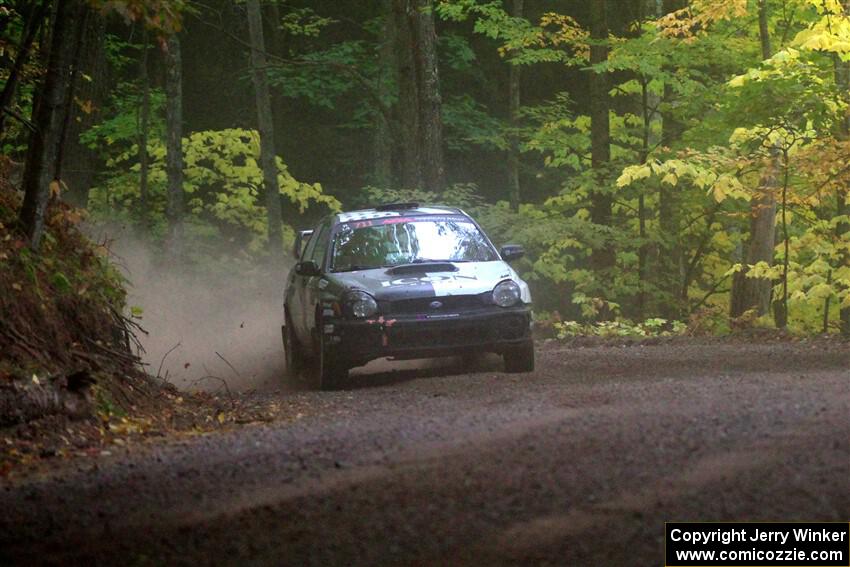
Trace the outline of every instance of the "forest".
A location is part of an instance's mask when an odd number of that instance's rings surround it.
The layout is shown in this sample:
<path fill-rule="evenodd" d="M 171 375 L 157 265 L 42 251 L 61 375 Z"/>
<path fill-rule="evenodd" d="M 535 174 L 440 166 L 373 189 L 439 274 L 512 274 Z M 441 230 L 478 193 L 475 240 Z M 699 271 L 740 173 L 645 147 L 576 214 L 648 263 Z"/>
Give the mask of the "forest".
<path fill-rule="evenodd" d="M 719 566 L 795 557 L 794 565 L 849 565 L 850 465 L 850 0 L 0 0 L 0 565 L 578 565 L 682 565 L 717 552 Z M 749 529 L 751 534 L 805 533 L 799 540 L 725 538 Z"/>
<path fill-rule="evenodd" d="M 86 274 L 78 268 L 61 271 L 43 260 L 56 243 L 49 230 L 58 210 L 69 225 L 128 227 L 156 251 L 160 260 L 211 272 L 249 270 L 253 265 L 285 270 L 296 230 L 308 228 L 327 213 L 400 200 L 457 205 L 476 217 L 496 244 L 521 243 L 529 253 L 516 267 L 532 285 L 538 322 L 562 338 L 582 334 L 676 333 L 723 334 L 739 328 L 768 327 L 803 334 L 850 332 L 850 0 L 335 0 L 7 0 L 0 8 L 0 135 L 4 173 L 22 197 L 4 201 L 5 238 L 18 243 L 0 261 L 36 264 L 54 289 L 79 288 Z"/>

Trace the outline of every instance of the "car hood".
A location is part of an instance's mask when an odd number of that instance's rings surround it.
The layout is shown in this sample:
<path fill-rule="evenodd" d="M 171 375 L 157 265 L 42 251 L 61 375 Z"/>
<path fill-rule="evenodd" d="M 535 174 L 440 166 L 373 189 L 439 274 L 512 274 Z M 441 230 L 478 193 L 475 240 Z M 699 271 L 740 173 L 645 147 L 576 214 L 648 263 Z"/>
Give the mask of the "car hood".
<path fill-rule="evenodd" d="M 371 293 L 378 301 L 389 301 L 422 297 L 441 297 L 453 295 L 473 295 L 490 291 L 500 282 L 510 278 L 520 285 L 523 303 L 531 303 L 531 296 L 527 285 L 509 265 L 503 261 L 467 262 L 454 263 L 448 262 L 433 266 L 424 264 L 420 267 L 411 267 L 400 273 L 395 270 L 385 268 L 329 274 L 328 277 L 347 289 L 358 289 Z"/>

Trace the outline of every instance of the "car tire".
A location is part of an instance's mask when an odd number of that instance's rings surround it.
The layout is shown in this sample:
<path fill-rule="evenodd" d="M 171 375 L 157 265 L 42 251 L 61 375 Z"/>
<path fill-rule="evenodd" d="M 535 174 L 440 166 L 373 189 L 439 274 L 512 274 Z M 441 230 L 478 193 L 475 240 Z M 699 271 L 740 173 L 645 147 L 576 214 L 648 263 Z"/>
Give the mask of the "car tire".
<path fill-rule="evenodd" d="M 535 356 L 533 340 L 529 340 L 517 346 L 513 346 L 503 352 L 505 371 L 509 373 L 523 373 L 535 371 Z"/>
<path fill-rule="evenodd" d="M 311 384 L 314 389 L 321 390 L 334 390 L 343 386 L 348 377 L 349 368 L 338 360 L 333 354 L 325 343 L 324 336 L 320 336 L 317 342 L 319 346 L 317 354 L 313 360 L 309 371 L 311 378 Z"/>
<path fill-rule="evenodd" d="M 282 328 L 282 333 L 285 355 L 285 371 L 288 378 L 297 378 L 301 373 L 304 367 L 304 356 L 303 351 L 295 335 L 291 321 L 287 315 L 286 323 Z"/>

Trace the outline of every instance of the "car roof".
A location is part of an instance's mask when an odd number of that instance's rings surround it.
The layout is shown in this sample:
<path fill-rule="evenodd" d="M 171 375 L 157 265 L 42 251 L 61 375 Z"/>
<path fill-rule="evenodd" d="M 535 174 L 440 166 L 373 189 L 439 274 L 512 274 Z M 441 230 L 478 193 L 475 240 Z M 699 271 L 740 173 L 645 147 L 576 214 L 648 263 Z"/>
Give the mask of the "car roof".
<path fill-rule="evenodd" d="M 369 220 L 402 216 L 455 215 L 467 216 L 460 208 L 436 205 L 421 205 L 417 204 L 403 205 L 396 207 L 390 205 L 373 208 L 339 213 L 335 216 L 334 223 L 343 223 L 355 221 Z"/>

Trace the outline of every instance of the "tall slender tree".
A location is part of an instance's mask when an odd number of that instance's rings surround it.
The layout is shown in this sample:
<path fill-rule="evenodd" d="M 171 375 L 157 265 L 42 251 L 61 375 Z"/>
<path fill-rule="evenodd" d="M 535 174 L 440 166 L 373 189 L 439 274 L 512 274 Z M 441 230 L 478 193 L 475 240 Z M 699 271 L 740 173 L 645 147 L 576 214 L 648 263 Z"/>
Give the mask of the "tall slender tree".
<path fill-rule="evenodd" d="M 417 82 L 416 61 L 414 54 L 414 46 L 416 38 L 411 25 L 412 13 L 414 9 L 413 0 L 393 0 L 393 12 L 396 34 L 396 56 L 399 99 L 397 109 L 401 137 L 400 142 L 401 184 L 408 188 L 418 188 L 424 186 L 421 157 L 421 147 L 419 137 L 419 119 L 420 95 Z"/>
<path fill-rule="evenodd" d="M 87 206 L 90 188 L 94 183 L 99 158 L 96 151 L 81 141 L 81 134 L 99 122 L 104 101 L 109 91 L 109 84 L 106 78 L 108 63 L 106 59 L 104 46 L 106 30 L 106 20 L 95 13 L 89 13 L 84 28 L 84 38 L 81 43 L 79 57 L 76 56 L 73 101 L 70 106 L 64 140 L 65 151 L 61 166 L 62 176 L 67 185 L 67 191 L 62 194 L 65 201 L 81 207 Z"/>
<path fill-rule="evenodd" d="M 850 62 L 843 61 L 836 56 L 834 60 L 835 64 L 836 83 L 840 93 L 846 103 L 850 101 Z M 838 217 L 846 219 L 850 214 L 850 206 L 847 201 L 850 197 L 850 188 L 844 186 L 839 189 L 836 196 L 836 213 Z M 842 304 L 839 308 L 840 333 L 845 337 L 850 337 L 850 306 Z M 839 127 L 839 138 L 843 140 L 850 140 L 850 114 L 846 113 Z M 850 222 L 844 220 L 836 224 L 836 238 L 843 239 L 850 235 Z M 845 249 L 840 256 L 840 263 L 844 266 L 850 266 L 850 252 Z M 850 18 L 850 0 L 841 0 L 845 18 Z M 828 303 L 825 310 L 825 317 L 828 317 Z"/>
<path fill-rule="evenodd" d="M 592 168 L 594 172 L 596 186 L 591 195 L 591 209 L 590 213 L 592 222 L 603 230 L 611 226 L 613 199 L 608 187 L 610 179 L 608 169 L 611 156 L 610 123 L 609 77 L 607 73 L 591 69 L 590 77 L 591 155 Z M 598 65 L 606 62 L 609 54 L 608 39 L 609 33 L 606 0 L 590 0 L 591 16 L 591 34 L 590 65 Z M 591 255 L 591 267 L 598 272 L 605 272 L 614 266 L 616 257 L 612 243 L 608 242 L 594 248 Z"/>
<path fill-rule="evenodd" d="M 402 184 L 407 187 L 423 188 L 430 191 L 439 192 L 445 188 L 445 175 L 441 111 L 442 107 L 436 49 L 437 42 L 432 0 L 393 0 L 393 11 L 396 27 L 396 55 L 399 89 L 399 102 L 398 111 L 402 141 L 401 156 Z"/>
<path fill-rule="evenodd" d="M 35 128 L 30 137 L 23 179 L 24 200 L 19 218 L 23 230 L 32 248 L 38 250 L 44 231 L 44 218 L 52 187 L 58 191 L 61 181 L 58 177 L 60 149 L 71 90 L 72 62 L 77 49 L 74 43 L 80 39 L 78 31 L 83 13 L 83 6 L 72 0 L 56 0 L 56 12 L 51 33 L 51 42 L 44 81 L 33 110 L 33 121 Z"/>
<path fill-rule="evenodd" d="M 180 39 L 175 32 L 167 39 L 165 56 L 166 78 L 165 84 L 166 98 L 166 115 L 167 145 L 166 166 L 168 185 L 167 215 L 168 221 L 168 235 L 166 241 L 166 249 L 173 258 L 181 257 L 183 250 L 183 226 L 184 204 L 183 179 L 183 152 L 182 147 L 183 125 L 182 62 Z"/>
<path fill-rule="evenodd" d="M 424 187 L 427 191 L 440 192 L 445 189 L 445 176 L 442 125 L 442 105 L 437 58 L 437 39 L 434 18 L 433 0 L 416 0 L 414 13 L 415 52 L 417 68 L 417 79 L 420 95 L 420 132 L 422 148 L 422 163 Z"/>
<path fill-rule="evenodd" d="M 379 65 L 377 84 L 377 96 L 383 101 L 389 100 L 391 89 L 395 83 L 396 67 L 396 23 L 393 14 L 393 5 L 392 0 L 382 0 L 381 4 L 384 20 L 384 32 L 381 44 L 378 51 Z M 373 145 L 374 156 L 373 182 L 380 187 L 391 187 L 394 181 L 393 168 L 393 151 L 392 126 L 389 122 L 385 113 L 378 109 L 374 113 L 375 124 Z"/>
<path fill-rule="evenodd" d="M 255 92 L 258 127 L 260 138 L 260 156 L 266 200 L 267 218 L 268 249 L 275 258 L 282 257 L 282 217 L 274 141 L 274 126 L 268 82 L 266 55 L 261 12 L 259 0 L 247 0 L 247 11 L 250 37 L 252 76 Z"/>
<path fill-rule="evenodd" d="M 688 294 L 682 275 L 682 256 L 680 238 L 677 189 L 665 183 L 660 183 L 658 189 L 658 213 L 659 241 L 657 281 L 660 289 L 664 294 L 665 298 L 660 307 L 661 316 L 671 320 L 680 318 L 683 302 L 678 299 Z M 670 148 L 680 139 L 684 128 L 675 115 L 676 94 L 672 85 L 665 83 L 661 108 L 662 127 L 661 144 Z M 687 4 L 685 0 L 662 0 L 660 17 L 683 9 Z"/>
<path fill-rule="evenodd" d="M 519 174 L 519 144 L 516 135 L 511 134 L 507 159 L 507 180 L 509 192 L 509 200 L 512 210 L 518 211 L 521 197 L 521 190 Z M 509 118 L 511 126 L 515 128 L 518 126 L 521 101 L 521 66 L 511 63 L 509 71 L 509 86 L 508 90 L 509 106 Z M 511 15 L 515 18 L 523 18 L 524 8 L 524 0 L 512 0 Z"/>
<path fill-rule="evenodd" d="M 769 312 L 772 283 L 769 279 L 747 277 L 746 265 L 753 265 L 762 261 L 772 266 L 774 257 L 776 209 L 776 194 L 779 184 L 779 171 L 781 167 L 781 153 L 778 148 L 770 147 L 766 166 L 759 183 L 759 187 L 750 202 L 750 231 L 745 253 L 745 269 L 734 275 L 730 303 L 730 316 L 739 317 L 748 311 L 753 310 L 760 316 Z M 768 27 L 768 13 L 767 0 L 759 0 L 758 10 L 760 46 L 763 59 L 769 59 L 772 55 L 771 42 Z"/>
<path fill-rule="evenodd" d="M 140 205 L 142 217 L 147 219 L 148 213 L 148 171 L 149 167 L 147 146 L 148 142 L 150 115 L 150 85 L 148 69 L 149 39 L 147 30 L 145 27 L 142 38 L 142 53 L 139 65 L 139 82 L 141 90 L 141 103 L 139 125 L 139 139 L 138 146 L 140 170 L 139 182 L 140 190 Z"/>
<path fill-rule="evenodd" d="M 13 63 L 8 76 L 0 94 L 0 137 L 2 137 L 6 115 L 12 113 L 12 104 L 14 100 L 21 73 L 29 57 L 30 51 L 36 36 L 44 24 L 45 18 L 48 11 L 49 0 L 43 0 L 30 6 L 29 12 L 25 21 L 20 43 Z"/>

